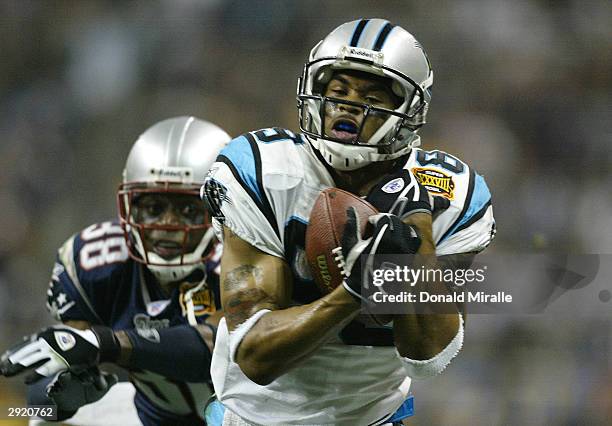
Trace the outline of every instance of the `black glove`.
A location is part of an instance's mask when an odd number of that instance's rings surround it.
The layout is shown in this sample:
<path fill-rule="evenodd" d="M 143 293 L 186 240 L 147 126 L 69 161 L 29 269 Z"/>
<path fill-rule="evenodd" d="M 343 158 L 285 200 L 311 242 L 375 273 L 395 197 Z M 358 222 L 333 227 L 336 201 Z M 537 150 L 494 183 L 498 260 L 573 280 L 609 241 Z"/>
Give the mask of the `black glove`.
<path fill-rule="evenodd" d="M 362 296 L 362 286 L 369 285 L 369 281 L 372 271 L 381 266 L 374 262 L 374 258 L 368 255 L 387 254 L 415 254 L 420 246 L 421 240 L 412 226 L 403 223 L 398 216 L 390 214 L 378 214 L 370 217 L 368 221 L 374 225 L 373 236 L 367 239 L 362 239 L 359 230 L 359 219 L 353 207 L 347 209 L 347 221 L 342 236 L 340 249 L 335 252 L 338 265 L 345 277 L 343 284 L 344 288 L 356 299 L 370 302 Z"/>
<path fill-rule="evenodd" d="M 114 385 L 118 382 L 117 376 L 100 370 L 96 367 L 92 367 L 78 373 L 74 371 L 64 371 L 57 373 L 53 379 L 46 387 L 46 394 L 55 404 L 59 410 L 76 412 L 82 406 L 95 402 L 102 398 L 109 390 Z"/>
<path fill-rule="evenodd" d="M 0 358 L 0 374 L 8 377 L 32 370 L 36 370 L 26 378 L 26 383 L 31 383 L 42 376 L 49 377 L 59 372 L 70 369 L 82 370 L 105 361 L 113 361 L 118 358 L 120 351 L 120 346 L 111 329 L 106 327 L 95 326 L 87 330 L 81 330 L 63 325 L 58 325 L 44 329 L 40 332 L 24 338 L 24 341 L 7 350 Z"/>
<path fill-rule="evenodd" d="M 413 173 L 406 169 L 402 169 L 386 176 L 369 191 L 366 200 L 381 212 L 385 212 L 393 214 L 397 216 L 402 220 L 415 212 L 436 213 L 449 207 L 451 202 L 446 198 L 441 196 L 432 196 L 425 187 L 421 185 Z"/>

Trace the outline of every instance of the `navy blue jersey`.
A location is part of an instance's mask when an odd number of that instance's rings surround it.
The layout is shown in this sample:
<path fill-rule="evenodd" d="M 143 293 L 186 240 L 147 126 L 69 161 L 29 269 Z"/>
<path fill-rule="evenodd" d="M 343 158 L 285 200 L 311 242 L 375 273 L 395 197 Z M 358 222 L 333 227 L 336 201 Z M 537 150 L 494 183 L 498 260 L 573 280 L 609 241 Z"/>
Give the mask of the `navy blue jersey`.
<path fill-rule="evenodd" d="M 157 330 L 177 325 L 188 324 L 186 307 L 183 300 L 185 293 L 199 283 L 185 282 L 173 288 L 170 295 L 166 295 L 149 270 L 143 265 L 129 258 L 123 232 L 118 223 L 110 221 L 92 225 L 67 240 L 59 249 L 50 284 L 47 307 L 56 318 L 62 321 L 79 320 L 120 330 L 136 329 L 139 335 L 154 338 Z M 166 424 L 193 423 L 196 413 L 203 413 L 205 404 L 211 394 L 209 383 L 188 383 L 172 380 L 150 371 L 132 370 L 129 375 L 137 390 L 135 401 L 140 418 L 151 424 Z M 221 251 L 220 245 L 206 266 L 206 285 L 193 296 L 195 319 L 201 323 L 220 307 L 218 274 Z"/>

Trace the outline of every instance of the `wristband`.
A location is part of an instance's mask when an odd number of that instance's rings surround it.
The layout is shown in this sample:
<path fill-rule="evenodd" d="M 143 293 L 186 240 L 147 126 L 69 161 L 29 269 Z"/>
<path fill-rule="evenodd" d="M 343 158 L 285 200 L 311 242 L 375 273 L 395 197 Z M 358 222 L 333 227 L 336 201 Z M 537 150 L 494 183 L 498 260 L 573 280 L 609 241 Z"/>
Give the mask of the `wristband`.
<path fill-rule="evenodd" d="M 92 326 L 91 329 L 97 337 L 99 344 L 99 362 L 116 362 L 121 353 L 121 347 L 112 329 L 104 326 Z"/>

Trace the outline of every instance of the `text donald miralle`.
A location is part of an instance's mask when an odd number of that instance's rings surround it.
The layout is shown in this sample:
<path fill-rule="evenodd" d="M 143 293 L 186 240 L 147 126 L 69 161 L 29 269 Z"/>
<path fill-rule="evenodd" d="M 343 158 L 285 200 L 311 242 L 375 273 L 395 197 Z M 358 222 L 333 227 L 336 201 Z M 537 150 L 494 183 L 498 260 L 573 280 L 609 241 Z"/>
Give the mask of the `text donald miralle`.
<path fill-rule="evenodd" d="M 410 291 L 388 292 L 390 285 L 394 284 L 400 286 L 397 290 L 406 286 L 414 287 L 418 283 L 441 283 L 448 284 L 457 288 L 461 288 L 468 284 L 482 284 L 485 280 L 486 267 L 471 269 L 431 269 L 424 266 L 417 268 L 396 265 L 392 267 L 388 264 L 382 268 L 373 270 L 371 283 L 380 290 L 373 292 L 370 296 L 375 303 L 450 303 L 512 303 L 512 295 L 499 291 L 491 294 L 481 290 L 474 291 L 463 289 L 459 291 L 452 291 L 446 294 L 432 293 L 423 290 L 416 292 Z M 380 287 L 386 284 L 384 290 Z"/>

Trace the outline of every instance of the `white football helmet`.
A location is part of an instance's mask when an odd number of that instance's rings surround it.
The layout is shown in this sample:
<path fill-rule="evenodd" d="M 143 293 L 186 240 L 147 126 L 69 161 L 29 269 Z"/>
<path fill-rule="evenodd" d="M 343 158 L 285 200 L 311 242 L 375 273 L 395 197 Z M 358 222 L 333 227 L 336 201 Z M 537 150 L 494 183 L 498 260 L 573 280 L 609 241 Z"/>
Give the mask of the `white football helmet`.
<path fill-rule="evenodd" d="M 355 170 L 373 162 L 394 159 L 409 153 L 412 148 L 420 144 L 420 138 L 415 132 L 425 123 L 433 81 L 433 73 L 428 59 L 421 45 L 409 32 L 382 19 L 362 19 L 340 25 L 313 48 L 298 83 L 298 106 L 301 129 L 331 166 L 339 170 Z M 392 91 L 403 101 L 394 110 L 375 107 L 366 103 L 343 102 L 323 95 L 326 86 L 336 70 L 350 70 L 359 71 L 390 79 Z M 351 143 L 325 134 L 325 110 L 342 104 L 362 108 L 363 120 L 357 131 L 357 135 Z M 383 123 L 368 140 L 361 140 L 360 136 L 368 117 L 384 118 Z"/>
<path fill-rule="evenodd" d="M 185 116 L 167 119 L 157 123 L 141 134 L 129 153 L 123 173 L 123 182 L 119 187 L 117 199 L 121 225 L 124 230 L 130 256 L 135 260 L 146 265 L 153 274 L 162 282 L 171 282 L 184 278 L 197 268 L 201 267 L 213 250 L 208 248 L 215 237 L 207 213 L 199 224 L 172 224 L 146 223 L 138 220 L 134 204 L 137 199 L 146 194 L 183 194 L 192 195 L 199 200 L 199 191 L 211 166 L 214 162 L 219 152 L 232 139 L 226 132 L 214 124 L 192 117 Z M 150 250 L 145 250 L 145 231 L 162 230 L 169 232 L 182 234 L 182 248 L 175 258 L 167 259 Z M 187 244 L 188 236 L 195 231 L 204 235 L 195 249 L 188 251 Z"/>

